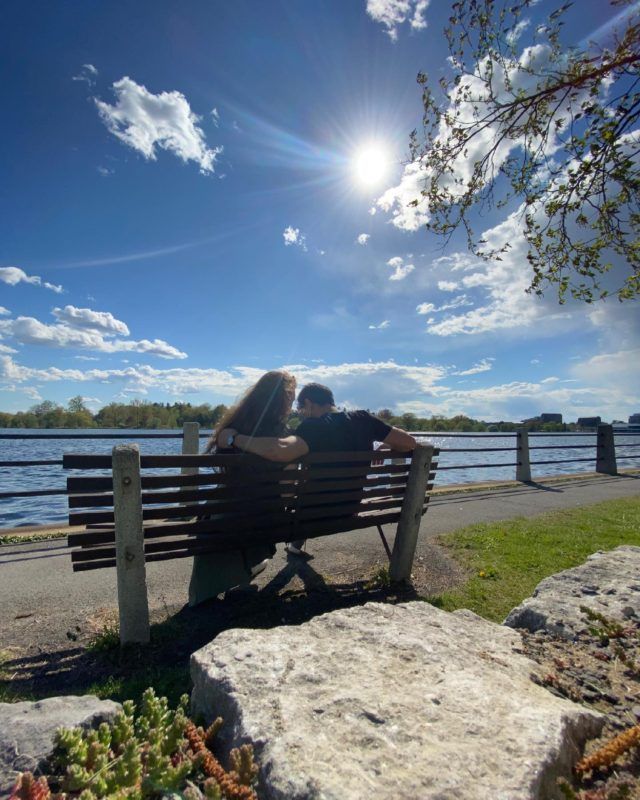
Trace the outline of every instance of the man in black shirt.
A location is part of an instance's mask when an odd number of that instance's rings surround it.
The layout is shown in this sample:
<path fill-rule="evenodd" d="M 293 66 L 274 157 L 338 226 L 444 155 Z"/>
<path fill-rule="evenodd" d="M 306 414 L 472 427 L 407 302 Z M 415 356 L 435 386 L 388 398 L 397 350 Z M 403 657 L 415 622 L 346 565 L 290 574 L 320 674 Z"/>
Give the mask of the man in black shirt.
<path fill-rule="evenodd" d="M 393 427 L 363 410 L 347 412 L 340 412 L 336 409 L 332 391 L 328 387 L 312 382 L 301 389 L 297 402 L 299 411 L 305 418 L 293 435 L 285 437 L 252 437 L 240 434 L 231 429 L 221 430 L 217 437 L 219 446 L 236 448 L 274 461 L 286 462 L 298 459 L 310 452 L 357 451 L 373 450 L 374 442 L 382 442 L 385 447 L 396 451 L 409 452 L 415 448 L 416 442 L 412 436 L 401 429 Z M 292 542 L 287 548 L 290 553 L 298 554 L 303 542 Z"/>

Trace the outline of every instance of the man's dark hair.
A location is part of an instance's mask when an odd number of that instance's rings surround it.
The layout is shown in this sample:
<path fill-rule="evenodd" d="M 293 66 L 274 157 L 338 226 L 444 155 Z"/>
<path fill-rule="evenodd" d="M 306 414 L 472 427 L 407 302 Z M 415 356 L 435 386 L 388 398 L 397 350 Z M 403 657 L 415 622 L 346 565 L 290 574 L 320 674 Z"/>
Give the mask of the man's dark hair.
<path fill-rule="evenodd" d="M 335 406 L 334 396 L 332 392 L 328 387 L 318 383 L 309 383 L 300 390 L 298 397 L 298 405 L 302 406 L 307 398 L 311 402 L 321 406 L 328 405 Z"/>

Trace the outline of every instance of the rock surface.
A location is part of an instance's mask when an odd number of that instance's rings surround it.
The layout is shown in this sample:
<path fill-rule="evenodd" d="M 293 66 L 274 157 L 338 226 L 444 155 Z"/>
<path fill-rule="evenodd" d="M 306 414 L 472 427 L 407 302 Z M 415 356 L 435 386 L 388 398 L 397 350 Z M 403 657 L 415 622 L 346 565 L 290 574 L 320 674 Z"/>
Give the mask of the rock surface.
<path fill-rule="evenodd" d="M 95 695 L 55 697 L 35 702 L 0 703 L 0 798 L 8 797 L 15 782 L 17 772 L 38 772 L 53 751 L 54 736 L 57 728 L 80 726 L 85 728 L 96 727 L 102 722 L 111 720 L 120 707 L 116 702 L 99 700 Z"/>
<path fill-rule="evenodd" d="M 481 797 L 503 800 L 557 797 L 556 777 L 568 774 L 585 739 L 598 734 L 604 721 L 600 715 L 555 696 L 529 678 L 538 666 L 520 654 L 521 640 L 518 632 L 488 622 L 466 610 L 449 614 L 420 601 L 393 606 L 373 603 L 320 616 L 303 625 L 264 630 L 228 630 L 192 656 L 193 706 L 207 717 L 224 716 L 230 745 L 252 741 L 261 765 L 260 786 L 263 798 L 351 800 L 367 797 L 475 800 Z"/>
<path fill-rule="evenodd" d="M 640 547 L 622 546 L 610 551 L 604 552 L 600 551 L 590 556 L 583 565 L 558 573 L 543 580 L 536 588 L 533 595 L 511 611 L 503 624 L 515 628 L 525 628 L 532 632 L 543 629 L 552 634 L 570 637 L 586 627 L 586 619 L 579 607 L 584 606 L 609 618 L 618 620 L 640 618 Z"/>

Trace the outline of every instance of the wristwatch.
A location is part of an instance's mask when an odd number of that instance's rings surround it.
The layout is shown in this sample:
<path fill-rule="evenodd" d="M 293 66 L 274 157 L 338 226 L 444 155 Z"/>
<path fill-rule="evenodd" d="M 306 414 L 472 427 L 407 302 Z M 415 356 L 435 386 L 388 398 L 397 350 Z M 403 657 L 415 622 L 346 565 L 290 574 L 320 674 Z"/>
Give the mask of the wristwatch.
<path fill-rule="evenodd" d="M 233 447 L 236 436 L 236 434 L 230 434 L 227 438 L 226 443 L 226 447 L 229 448 Z"/>

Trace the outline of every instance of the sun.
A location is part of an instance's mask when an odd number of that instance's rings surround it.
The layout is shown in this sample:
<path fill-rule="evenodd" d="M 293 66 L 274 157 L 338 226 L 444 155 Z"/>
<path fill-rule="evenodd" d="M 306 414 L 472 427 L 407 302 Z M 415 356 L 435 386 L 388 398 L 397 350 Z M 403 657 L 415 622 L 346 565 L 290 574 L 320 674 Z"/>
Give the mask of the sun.
<path fill-rule="evenodd" d="M 353 170 L 355 179 L 358 184 L 364 187 L 373 187 L 381 183 L 387 175 L 390 165 L 390 158 L 386 149 L 381 145 L 377 143 L 371 143 L 357 150 L 353 158 Z"/>

